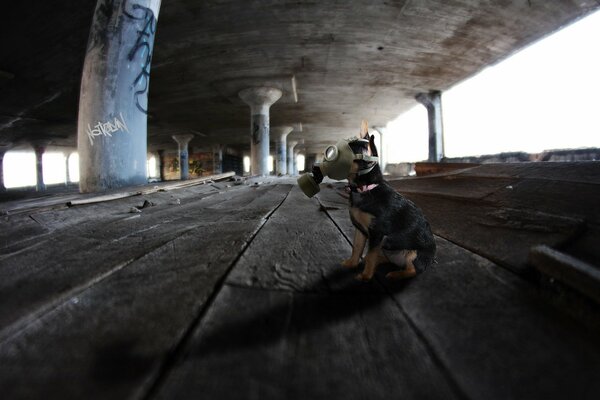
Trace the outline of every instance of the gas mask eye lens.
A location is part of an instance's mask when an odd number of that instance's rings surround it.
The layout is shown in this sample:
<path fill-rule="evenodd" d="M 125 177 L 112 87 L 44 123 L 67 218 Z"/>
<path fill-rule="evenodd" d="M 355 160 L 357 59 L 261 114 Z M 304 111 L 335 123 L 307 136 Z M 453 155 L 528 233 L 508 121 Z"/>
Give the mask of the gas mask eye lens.
<path fill-rule="evenodd" d="M 325 160 L 328 161 L 333 161 L 337 159 L 338 155 L 338 150 L 336 146 L 329 146 L 325 151 Z"/>

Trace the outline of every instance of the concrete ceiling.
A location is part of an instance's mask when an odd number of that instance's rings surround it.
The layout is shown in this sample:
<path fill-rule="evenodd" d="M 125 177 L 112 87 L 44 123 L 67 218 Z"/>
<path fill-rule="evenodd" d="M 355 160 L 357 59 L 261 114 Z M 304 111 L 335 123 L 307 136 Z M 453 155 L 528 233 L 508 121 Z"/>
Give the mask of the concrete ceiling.
<path fill-rule="evenodd" d="M 337 138 L 355 135 L 363 118 L 367 118 L 372 126 L 382 126 L 415 104 L 414 95 L 420 91 L 445 90 L 530 43 L 600 7 L 598 0 L 498 0 L 399 0 L 291 1 L 163 0 L 156 34 L 149 100 L 148 140 L 150 149 L 175 147 L 171 135 L 177 133 L 196 133 L 192 146 L 222 143 L 244 148 L 249 146 L 249 108 L 236 98 L 235 93 L 240 87 L 268 82 L 284 87 L 287 98 L 271 107 L 271 126 L 302 124 L 303 130 L 292 134 L 292 138 L 304 138 L 307 148 L 316 148 Z M 17 144 L 50 138 L 55 145 L 75 146 L 76 126 L 80 78 L 89 31 L 96 0 L 63 1 L 31 0 L 27 2 L 13 2 L 0 13 L 0 144 Z M 295 85 L 297 101 L 289 92 Z"/>

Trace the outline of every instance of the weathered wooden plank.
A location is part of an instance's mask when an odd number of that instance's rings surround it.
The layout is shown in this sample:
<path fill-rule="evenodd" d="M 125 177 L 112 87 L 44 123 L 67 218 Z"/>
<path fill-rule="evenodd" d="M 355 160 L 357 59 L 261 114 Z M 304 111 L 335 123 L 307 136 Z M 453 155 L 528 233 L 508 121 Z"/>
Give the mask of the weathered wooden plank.
<path fill-rule="evenodd" d="M 404 195 L 422 209 L 430 224 L 434 233 L 516 272 L 522 274 L 526 273 L 531 268 L 527 265 L 529 250 L 532 246 L 543 244 L 554 246 L 564 243 L 580 231 L 583 224 L 582 220 L 566 218 L 550 214 L 503 208 L 484 203 L 408 193 Z"/>
<path fill-rule="evenodd" d="M 230 221 L 249 219 L 246 215 L 252 212 L 255 218 L 262 211 L 237 209 L 241 197 L 246 203 L 258 196 L 268 195 L 277 200 L 288 187 L 272 193 L 274 185 L 255 191 L 247 188 L 204 200 L 200 199 L 179 206 L 152 207 L 141 216 L 128 214 L 118 221 L 110 221 L 106 224 L 96 221 L 90 225 L 80 224 L 74 232 L 64 232 L 54 235 L 33 251 L 21 252 L 0 261 L 0 338 L 4 337 L 45 312 L 63 299 L 116 271 L 189 230 L 206 225 L 227 217 Z M 215 204 L 226 205 L 230 200 L 232 206 L 218 211 L 209 207 Z"/>
<path fill-rule="evenodd" d="M 438 239 L 438 263 L 401 290 L 396 290 L 392 283 L 381 280 L 388 288 L 406 315 L 418 328 L 432 349 L 452 372 L 459 385 L 470 398 L 503 399 L 554 399 L 575 398 L 590 399 L 597 398 L 600 393 L 600 344 L 597 334 L 544 302 L 527 284 L 509 272 L 497 267 L 488 261 L 442 239 Z"/>
<path fill-rule="evenodd" d="M 0 346 L 0 385 L 6 398 L 124 398 L 141 396 L 160 372 L 167 355 L 185 335 L 201 311 L 203 306 L 239 254 L 247 245 L 264 221 L 264 217 L 274 210 L 285 197 L 285 190 L 265 190 L 269 193 L 270 207 L 260 218 L 245 220 L 242 210 L 240 221 L 219 221 L 192 229 L 176 237 L 102 280 L 56 305 L 53 310 L 32 321 L 20 331 L 4 339 Z"/>
<path fill-rule="evenodd" d="M 142 205 L 145 199 L 151 199 L 147 197 L 140 197 L 123 199 L 114 203 L 101 203 L 89 205 L 85 207 L 69 208 L 64 207 L 59 209 L 43 210 L 36 209 L 31 213 L 10 214 L 0 218 L 0 260 L 5 255 L 18 251 L 26 250 L 28 246 L 38 246 L 39 241 L 47 239 L 44 237 L 59 230 L 76 226 L 78 230 L 87 225 L 96 225 L 100 223 L 105 223 L 131 217 L 129 210 L 133 207 Z M 186 199 L 195 200 L 218 192 L 207 186 L 200 186 L 190 190 L 181 190 L 177 192 L 177 198 L 185 202 Z M 151 196 L 152 202 L 158 205 L 167 205 L 174 198 L 174 194 L 156 193 Z M 146 213 L 151 210 L 145 209 Z"/>
<path fill-rule="evenodd" d="M 586 219 L 591 222 L 600 223 L 600 188 L 600 184 L 594 184 L 574 182 L 568 182 L 549 179 L 523 179 L 512 185 L 510 189 L 499 191 L 490 196 L 487 200 L 500 206 L 535 210 L 567 217 Z"/>
<path fill-rule="evenodd" d="M 472 163 L 466 163 L 424 162 L 419 162 L 415 164 L 415 171 L 418 176 L 422 176 L 452 172 L 456 172 L 460 170 L 477 167 L 480 164 Z"/>
<path fill-rule="evenodd" d="M 535 162 L 513 163 L 485 164 L 461 173 L 465 176 L 492 177 L 507 177 L 537 179 L 550 179 L 556 181 L 587 183 L 596 185 L 600 184 L 600 163 L 593 161 L 587 161 L 583 162 Z"/>
<path fill-rule="evenodd" d="M 217 282 L 256 228 L 255 222 L 218 224 L 196 229 L 164 245 L 106 279 L 62 303 L 52 311 L 31 322 L 25 329 L 0 344 L 0 383 L 7 398 L 130 398 L 157 373 L 166 354 L 181 338 L 214 288 Z"/>
<path fill-rule="evenodd" d="M 314 199 L 307 198 L 296 186 L 291 192 L 287 200 L 270 219 L 268 223 L 241 258 L 227 280 L 228 284 L 271 289 L 310 292 L 326 292 L 343 290 L 362 291 L 379 291 L 379 286 L 358 284 L 353 278 L 359 271 L 343 268 L 339 263 L 350 256 L 351 248 L 349 244 L 325 213 L 320 210 L 319 203 Z"/>
<path fill-rule="evenodd" d="M 538 246 L 531 249 L 530 256 L 530 261 L 534 267 L 543 273 L 564 283 L 594 300 L 600 304 L 600 270 L 596 267 L 563 253 L 545 246 Z"/>
<path fill-rule="evenodd" d="M 483 199 L 491 194 L 504 189 L 512 185 L 517 181 L 515 178 L 491 177 L 482 177 L 464 176 L 461 174 L 450 174 L 442 176 L 398 179 L 388 181 L 397 191 L 404 193 L 411 193 L 426 194 L 453 198 L 476 199 Z"/>
<path fill-rule="evenodd" d="M 399 283 L 388 281 L 383 277 L 386 271 L 381 271 L 375 276 L 395 298 L 400 308 L 451 373 L 461 391 L 471 398 L 562 398 L 569 397 L 594 398 L 600 393 L 600 371 L 593 365 L 600 365 L 600 342 L 596 341 L 597 334 L 543 301 L 527 283 L 483 258 L 469 252 L 443 239 L 438 239 L 437 264 L 411 282 Z M 446 213 L 464 218 L 467 213 L 454 213 L 454 209 L 443 206 L 448 199 L 437 199 L 443 203 L 439 208 L 446 209 Z M 460 227 L 460 220 L 451 220 L 447 225 Z M 332 195 L 322 192 L 325 198 Z"/>
<path fill-rule="evenodd" d="M 450 399 L 459 397 L 448 382 L 447 377 L 432 360 L 427 349 L 416 336 L 389 296 L 380 294 L 315 294 L 224 286 L 197 330 L 183 360 L 177 363 L 159 389 L 156 398 L 163 399 L 198 397 L 220 399 L 249 398 L 262 399 L 387 399 L 398 396 L 407 399 Z"/>
<path fill-rule="evenodd" d="M 118 192 L 102 195 L 73 200 L 67 203 L 68 206 L 76 206 L 96 203 L 116 200 L 134 196 L 151 194 L 160 191 L 169 191 L 191 186 L 200 185 L 216 180 L 220 180 L 229 178 L 235 175 L 234 171 L 220 174 L 172 183 L 166 183 L 159 186 L 151 187 L 145 187 L 138 190 Z"/>

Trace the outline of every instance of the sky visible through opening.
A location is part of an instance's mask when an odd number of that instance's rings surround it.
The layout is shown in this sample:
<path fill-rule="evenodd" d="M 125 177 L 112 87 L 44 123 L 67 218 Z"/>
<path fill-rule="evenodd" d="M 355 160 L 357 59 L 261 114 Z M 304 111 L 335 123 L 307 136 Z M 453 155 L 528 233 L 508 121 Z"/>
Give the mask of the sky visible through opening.
<path fill-rule="evenodd" d="M 570 149 L 592 147 L 600 147 L 600 103 L 598 97 L 600 93 L 600 52 L 597 45 L 600 34 L 600 12 L 597 12 L 528 47 L 506 60 L 487 68 L 475 76 L 442 93 L 445 152 L 447 157 L 460 157 L 518 151 L 534 153 L 555 149 Z M 384 136 L 388 163 L 420 161 L 427 159 L 428 153 L 427 113 L 425 107 L 415 102 L 415 107 L 388 124 Z"/>
<path fill-rule="evenodd" d="M 445 153 L 447 157 L 462 157 L 518 151 L 537 153 L 546 150 L 600 147 L 600 100 L 600 53 L 597 42 L 600 37 L 600 12 L 597 12 L 524 49 L 508 59 L 486 69 L 442 94 Z M 426 109 L 415 101 L 415 107 L 388 123 L 384 131 L 383 157 L 386 163 L 411 162 L 426 160 L 428 155 L 428 131 Z M 4 158 L 4 184 L 8 188 L 36 185 L 34 151 L 8 151 Z M 65 183 L 69 169 L 69 182 L 78 182 L 79 177 L 77 153 L 70 153 L 68 163 L 63 152 L 48 152 L 43 156 L 44 181 L 47 185 Z M 155 158 L 150 158 L 148 168 L 150 177 L 158 176 Z M 299 170 L 303 170 L 304 156 L 299 155 Z M 244 159 L 245 171 L 249 170 L 249 160 Z M 272 156 L 268 165 L 273 165 Z"/>

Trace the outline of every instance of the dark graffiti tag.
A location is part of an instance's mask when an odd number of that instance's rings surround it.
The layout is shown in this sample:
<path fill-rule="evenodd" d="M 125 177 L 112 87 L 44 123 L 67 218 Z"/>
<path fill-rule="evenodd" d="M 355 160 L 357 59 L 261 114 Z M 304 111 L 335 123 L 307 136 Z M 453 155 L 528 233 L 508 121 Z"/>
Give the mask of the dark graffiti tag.
<path fill-rule="evenodd" d="M 143 21 L 143 25 L 142 29 L 137 31 L 137 39 L 134 45 L 128 54 L 129 61 L 132 62 L 140 51 L 142 60 L 140 73 L 136 76 L 133 82 L 133 87 L 136 88 L 134 95 L 137 108 L 142 112 L 147 114 L 147 108 L 144 108 L 140 102 L 140 97 L 146 95 L 149 87 L 150 67 L 152 59 L 152 43 L 156 28 L 157 21 L 153 11 L 149 8 L 138 4 L 134 4 L 129 7 L 129 0 L 123 1 L 123 14 L 127 17 L 133 20 Z"/>
<path fill-rule="evenodd" d="M 260 128 L 258 124 L 254 122 L 253 126 L 252 139 L 254 144 L 258 144 L 260 143 L 259 128 Z"/>

